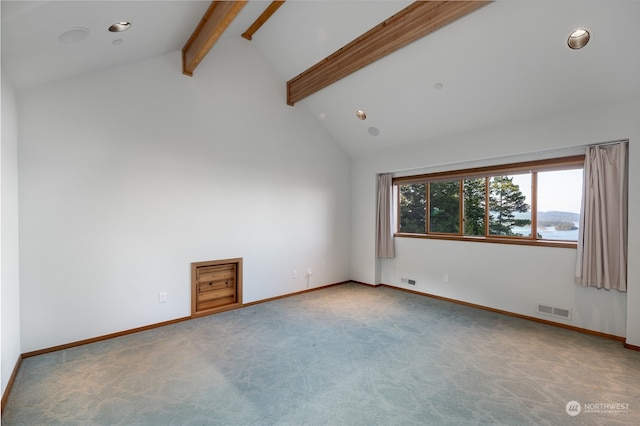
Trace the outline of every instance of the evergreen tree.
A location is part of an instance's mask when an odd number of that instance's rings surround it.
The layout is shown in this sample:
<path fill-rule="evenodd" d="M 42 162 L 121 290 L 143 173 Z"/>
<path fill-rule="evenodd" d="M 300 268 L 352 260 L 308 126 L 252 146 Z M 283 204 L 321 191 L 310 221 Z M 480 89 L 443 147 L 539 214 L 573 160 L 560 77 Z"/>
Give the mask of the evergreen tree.
<path fill-rule="evenodd" d="M 517 219 L 515 213 L 529 212 L 530 206 L 525 202 L 526 198 L 517 184 L 513 183 L 513 177 L 505 176 L 494 176 L 489 180 L 489 235 L 516 235 L 512 228 L 526 226 L 532 224 L 530 219 Z M 429 183 L 429 232 L 458 234 L 460 224 L 460 180 L 433 182 Z M 399 186 L 400 216 L 399 232 L 426 234 L 426 198 L 427 184 L 405 184 Z M 463 234 L 471 236 L 484 236 L 486 229 L 485 217 L 486 209 L 486 178 L 475 178 L 463 180 L 464 220 Z"/>
<path fill-rule="evenodd" d="M 460 207 L 459 199 L 460 195 L 460 181 L 456 181 L 434 182 L 429 184 L 430 200 L 430 232 L 455 233 L 459 233 Z"/>
<path fill-rule="evenodd" d="M 489 209 L 490 209 L 489 229 L 491 235 L 514 235 L 512 228 L 518 226 L 525 226 L 531 224 L 530 219 L 516 219 L 514 213 L 517 212 L 529 212 L 530 206 L 525 202 L 526 198 L 522 193 L 518 185 L 513 183 L 513 177 L 503 176 L 496 176 L 491 179 L 490 184 Z"/>
<path fill-rule="evenodd" d="M 464 235 L 481 236 L 485 236 L 485 204 L 486 186 L 485 188 L 486 178 L 477 178 L 475 179 L 464 179 Z"/>
<path fill-rule="evenodd" d="M 405 233 L 426 233 L 426 184 L 407 184 L 399 186 L 400 218 L 399 231 Z"/>

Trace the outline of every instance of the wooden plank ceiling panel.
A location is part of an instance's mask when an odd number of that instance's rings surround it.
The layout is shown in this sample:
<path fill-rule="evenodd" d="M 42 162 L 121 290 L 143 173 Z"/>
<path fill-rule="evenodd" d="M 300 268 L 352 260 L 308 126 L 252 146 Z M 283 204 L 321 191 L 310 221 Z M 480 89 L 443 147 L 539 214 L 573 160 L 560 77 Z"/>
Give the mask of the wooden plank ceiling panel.
<path fill-rule="evenodd" d="M 347 76 L 352 73 L 397 50 L 482 7 L 492 1 L 417 1 L 386 20 L 362 35 L 321 61 L 287 82 L 287 103 L 291 105 Z"/>

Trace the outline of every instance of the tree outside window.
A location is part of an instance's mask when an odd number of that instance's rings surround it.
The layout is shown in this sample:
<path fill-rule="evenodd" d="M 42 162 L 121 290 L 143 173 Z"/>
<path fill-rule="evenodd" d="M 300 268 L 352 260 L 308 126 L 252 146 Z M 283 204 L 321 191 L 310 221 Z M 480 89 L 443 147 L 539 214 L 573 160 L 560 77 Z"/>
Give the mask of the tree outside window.
<path fill-rule="evenodd" d="M 429 184 L 429 231 L 437 233 L 446 233 L 459 234 L 460 204 L 460 181 L 446 181 L 444 182 L 435 182 Z"/>
<path fill-rule="evenodd" d="M 426 183 L 412 184 L 400 185 L 399 190 L 399 232 L 407 233 L 424 234 L 426 231 Z"/>
<path fill-rule="evenodd" d="M 473 236 L 485 236 L 486 186 L 486 179 L 482 178 L 464 179 L 464 235 Z"/>
<path fill-rule="evenodd" d="M 513 182 L 513 177 L 507 176 L 495 176 L 489 179 L 490 192 L 489 201 L 489 234 L 493 235 L 510 236 L 515 235 L 522 236 L 522 234 L 518 234 L 513 231 L 514 227 L 523 227 L 531 224 L 530 215 L 530 205 L 525 202 L 525 197 L 521 191 L 519 185 Z M 516 218 L 516 213 L 529 213 L 529 218 Z"/>

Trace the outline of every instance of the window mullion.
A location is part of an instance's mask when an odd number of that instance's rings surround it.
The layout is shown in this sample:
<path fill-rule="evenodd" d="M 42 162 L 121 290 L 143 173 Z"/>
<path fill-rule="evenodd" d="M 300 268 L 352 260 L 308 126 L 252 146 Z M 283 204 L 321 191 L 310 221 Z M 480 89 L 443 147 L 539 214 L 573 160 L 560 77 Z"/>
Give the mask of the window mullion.
<path fill-rule="evenodd" d="M 484 218 L 485 224 L 485 237 L 489 237 L 489 217 L 490 219 L 489 204 L 490 195 L 489 193 L 490 189 L 489 182 L 490 177 L 486 177 L 484 178 L 485 182 L 485 220 Z"/>
<path fill-rule="evenodd" d="M 431 204 L 429 195 L 430 191 L 430 182 L 425 182 L 425 200 L 426 204 L 425 213 L 426 216 L 425 221 L 425 234 L 429 234 L 430 222 L 430 211 L 431 207 L 430 204 Z"/>
<path fill-rule="evenodd" d="M 400 187 L 398 184 L 394 184 L 394 188 L 396 188 L 397 196 L 396 201 L 395 199 L 396 213 L 396 221 L 395 228 L 396 228 L 395 232 L 397 233 L 401 232 L 401 219 L 402 219 L 401 200 Z"/>
<path fill-rule="evenodd" d="M 459 225 L 458 234 L 462 236 L 464 233 L 464 186 L 463 179 L 459 179 L 459 201 L 458 205 L 459 217 Z"/>
<path fill-rule="evenodd" d="M 537 221 L 538 216 L 537 199 L 537 179 L 538 175 L 537 171 L 532 171 L 531 175 L 531 230 L 533 240 L 538 240 Z"/>

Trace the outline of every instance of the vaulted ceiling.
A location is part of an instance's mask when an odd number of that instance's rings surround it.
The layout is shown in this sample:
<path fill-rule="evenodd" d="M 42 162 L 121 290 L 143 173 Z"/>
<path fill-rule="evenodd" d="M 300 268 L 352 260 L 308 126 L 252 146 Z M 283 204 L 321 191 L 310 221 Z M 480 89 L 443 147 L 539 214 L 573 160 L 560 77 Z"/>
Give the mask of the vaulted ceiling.
<path fill-rule="evenodd" d="M 481 8 L 297 102 L 290 108 L 308 108 L 351 157 L 359 157 L 380 149 L 420 142 L 449 134 L 535 117 L 557 114 L 640 97 L 640 1 L 632 0 L 499 0 Z M 208 9 L 211 1 L 2 1 L 2 67 L 18 90 L 65 78 L 181 50 Z M 374 0 L 332 1 L 288 0 L 257 30 L 250 41 L 281 75 L 284 94 L 287 82 L 412 3 L 408 1 Z M 272 1 L 250 0 L 220 37 L 241 37 Z M 591 42 L 579 51 L 567 47 L 569 33 L 580 26 L 591 31 Z M 58 39 L 65 30 L 87 28 L 89 37 L 77 43 L 60 43 Z M 126 19 L 134 25 L 123 33 L 105 31 L 110 24 Z M 202 61 L 216 61 L 215 46 Z M 368 119 L 359 121 L 354 111 L 365 110 Z M 197 68 L 192 78 L 198 78 Z"/>

